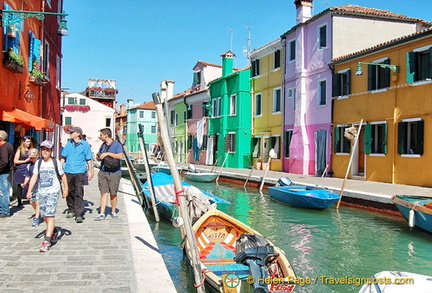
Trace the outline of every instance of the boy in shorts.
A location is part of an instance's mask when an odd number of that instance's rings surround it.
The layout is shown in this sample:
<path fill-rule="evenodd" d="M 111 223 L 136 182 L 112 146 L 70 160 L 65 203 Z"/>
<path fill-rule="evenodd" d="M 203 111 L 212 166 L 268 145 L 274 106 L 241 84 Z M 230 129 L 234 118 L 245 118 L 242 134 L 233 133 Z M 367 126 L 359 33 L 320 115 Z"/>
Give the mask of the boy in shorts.
<path fill-rule="evenodd" d="M 37 160 L 39 155 L 39 151 L 35 148 L 31 148 L 28 152 L 30 161 L 24 173 L 24 183 L 21 184 L 22 188 L 23 188 L 24 194 L 28 195 L 28 185 L 31 177 L 33 173 L 34 166 Z M 36 190 L 32 190 L 32 197 L 28 198 L 31 205 L 35 211 L 35 217 L 34 215 L 32 226 L 34 227 L 38 226 L 41 222 L 39 206 L 39 203 L 36 197 Z"/>
<path fill-rule="evenodd" d="M 37 194 L 36 196 L 39 201 L 40 212 L 46 224 L 46 233 L 39 251 L 41 252 L 45 252 L 49 250 L 52 242 L 56 241 L 56 233 L 54 233 L 55 225 L 55 214 L 58 202 L 59 195 L 61 188 L 61 183 L 57 176 L 58 173 L 63 184 L 63 199 L 68 195 L 68 185 L 66 176 L 58 158 L 55 164 L 51 156 L 54 144 L 50 140 L 45 140 L 40 144 L 42 160 L 37 161 L 34 167 L 32 176 L 28 187 L 27 198 L 32 198 L 31 192 L 37 183 Z"/>

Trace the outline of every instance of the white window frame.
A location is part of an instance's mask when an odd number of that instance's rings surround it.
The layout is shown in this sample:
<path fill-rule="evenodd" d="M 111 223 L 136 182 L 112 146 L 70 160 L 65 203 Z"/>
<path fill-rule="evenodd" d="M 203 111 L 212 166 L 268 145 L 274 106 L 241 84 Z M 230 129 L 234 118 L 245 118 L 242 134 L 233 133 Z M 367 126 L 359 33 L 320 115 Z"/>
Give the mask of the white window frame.
<path fill-rule="evenodd" d="M 280 113 L 282 108 L 282 88 L 280 87 L 276 87 L 278 88 L 274 88 L 273 93 L 273 108 L 272 113 Z M 278 91 L 280 92 L 279 99 L 279 106 L 278 104 L 277 106 L 276 96 L 276 92 Z M 278 106 L 279 108 L 280 109 L 275 108 Z"/>
<path fill-rule="evenodd" d="M 236 114 L 237 97 L 237 95 L 236 94 L 232 94 L 230 97 L 230 116 L 235 116 Z"/>
<path fill-rule="evenodd" d="M 324 49 L 328 48 L 329 44 L 328 43 L 329 40 L 328 35 L 328 27 L 327 23 L 324 24 L 317 27 L 317 38 L 318 42 L 317 44 L 317 48 L 321 50 Z M 326 41 L 326 45 L 322 47 L 321 46 L 321 28 L 324 28 L 322 27 L 326 27 L 326 37 L 325 35 Z"/>
<path fill-rule="evenodd" d="M 292 39 L 288 41 L 288 62 L 294 62 L 296 59 L 296 40 L 294 39 Z M 292 48 L 292 43 L 294 43 L 294 48 Z M 291 56 L 294 55 L 293 59 L 291 59 Z M 294 52 L 291 51 L 294 50 Z"/>
<path fill-rule="evenodd" d="M 50 80 L 49 72 L 50 66 L 49 67 L 50 61 L 50 47 L 49 43 L 45 40 L 43 48 L 43 64 L 42 68 L 45 75 L 45 79 Z"/>
<path fill-rule="evenodd" d="M 261 117 L 262 115 L 262 93 L 256 93 L 255 96 L 255 109 L 254 116 L 257 117 Z M 258 106 L 258 97 L 257 99 L 258 95 L 260 102 Z M 257 114 L 258 108 L 259 110 L 259 114 Z"/>
<path fill-rule="evenodd" d="M 138 118 L 143 119 L 145 118 L 145 114 L 144 110 L 139 110 L 138 113 Z"/>
<path fill-rule="evenodd" d="M 317 81 L 317 106 L 321 107 L 322 106 L 326 106 L 327 104 L 327 92 L 328 88 L 327 90 L 327 80 L 325 79 L 321 79 Z M 324 99 L 323 98 L 322 100 L 321 91 L 321 85 L 324 81 L 325 85 L 325 95 Z M 321 101 L 324 100 L 324 102 L 325 103 L 321 104 Z"/>

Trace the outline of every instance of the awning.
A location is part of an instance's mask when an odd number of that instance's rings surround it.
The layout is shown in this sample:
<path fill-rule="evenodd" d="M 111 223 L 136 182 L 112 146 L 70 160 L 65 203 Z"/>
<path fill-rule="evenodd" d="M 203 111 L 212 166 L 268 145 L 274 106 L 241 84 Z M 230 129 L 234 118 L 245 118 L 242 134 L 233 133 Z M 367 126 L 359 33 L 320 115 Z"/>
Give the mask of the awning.
<path fill-rule="evenodd" d="M 0 120 L 3 121 L 14 122 L 12 123 L 23 124 L 36 129 L 36 130 L 40 130 L 44 129 L 48 131 L 53 131 L 54 123 L 49 121 L 45 119 L 28 113 L 18 109 L 12 110 L 0 110 Z"/>

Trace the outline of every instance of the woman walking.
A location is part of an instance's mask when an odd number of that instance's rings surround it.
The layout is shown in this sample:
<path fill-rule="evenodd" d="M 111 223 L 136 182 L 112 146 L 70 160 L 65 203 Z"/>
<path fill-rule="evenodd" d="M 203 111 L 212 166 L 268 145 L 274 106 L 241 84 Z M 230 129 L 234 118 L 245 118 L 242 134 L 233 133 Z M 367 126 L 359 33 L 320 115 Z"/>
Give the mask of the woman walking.
<path fill-rule="evenodd" d="M 27 136 L 24 136 L 21 141 L 21 143 L 16 152 L 14 158 L 15 169 L 14 178 L 14 183 L 17 184 L 17 206 L 22 206 L 22 199 L 25 198 L 25 194 L 23 194 L 23 190 L 22 185 L 25 180 L 25 175 L 28 165 L 30 161 L 29 154 L 29 149 L 34 148 L 35 146 L 31 137 Z"/>

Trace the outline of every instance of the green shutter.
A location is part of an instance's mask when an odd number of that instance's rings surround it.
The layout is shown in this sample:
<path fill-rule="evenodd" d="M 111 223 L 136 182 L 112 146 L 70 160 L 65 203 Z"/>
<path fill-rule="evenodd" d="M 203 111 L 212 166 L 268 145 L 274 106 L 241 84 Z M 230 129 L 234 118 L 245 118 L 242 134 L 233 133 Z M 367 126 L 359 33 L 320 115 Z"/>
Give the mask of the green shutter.
<path fill-rule="evenodd" d="M 383 143 L 382 141 L 383 145 L 383 150 L 384 154 L 387 154 L 388 152 L 388 142 L 387 144 L 388 138 L 388 125 L 386 122 L 384 125 Z"/>
<path fill-rule="evenodd" d="M 334 127 L 334 153 L 337 153 L 339 149 L 339 144 L 340 138 L 339 127 Z"/>
<path fill-rule="evenodd" d="M 406 123 L 402 122 L 399 122 L 398 125 L 398 154 L 406 154 L 406 143 L 405 145 L 406 137 Z"/>
<path fill-rule="evenodd" d="M 422 120 L 417 122 L 417 136 L 416 147 L 418 151 L 418 154 L 423 155 L 424 135 L 424 121 Z"/>
<path fill-rule="evenodd" d="M 376 84 L 375 86 L 376 81 L 375 78 L 375 74 L 376 66 L 374 65 L 368 65 L 368 91 L 371 91 L 376 89 Z"/>
<path fill-rule="evenodd" d="M 417 53 L 415 52 L 407 52 L 407 58 L 406 75 L 407 83 L 412 83 L 415 81 L 416 65 Z"/>
<path fill-rule="evenodd" d="M 390 87 L 390 69 L 388 68 L 384 68 L 384 79 L 383 84 L 384 88 Z M 390 64 L 390 59 L 388 58 L 386 59 L 385 59 L 383 63 L 386 64 Z"/>
<path fill-rule="evenodd" d="M 372 141 L 371 130 L 371 126 L 370 124 L 366 124 L 364 127 L 364 153 L 366 154 L 370 154 L 371 152 Z"/>
<path fill-rule="evenodd" d="M 333 73 L 332 82 L 332 97 L 336 97 L 341 95 L 341 74 L 335 73 Z"/>
<path fill-rule="evenodd" d="M 429 50 L 429 60 L 428 64 L 429 68 L 428 77 L 432 79 L 432 47 L 430 47 Z"/>
<path fill-rule="evenodd" d="M 345 86 L 346 86 L 346 94 L 349 95 L 351 94 L 351 70 L 349 69 L 346 73 L 347 78 L 347 82 Z"/>

